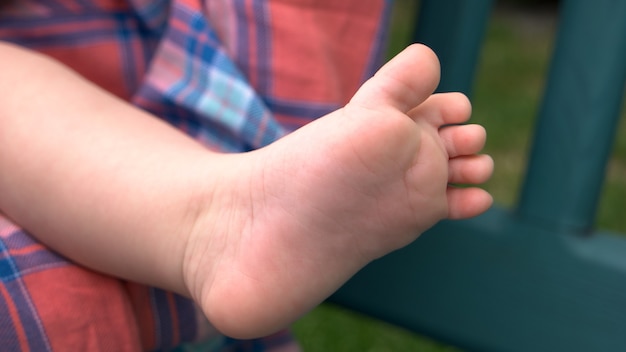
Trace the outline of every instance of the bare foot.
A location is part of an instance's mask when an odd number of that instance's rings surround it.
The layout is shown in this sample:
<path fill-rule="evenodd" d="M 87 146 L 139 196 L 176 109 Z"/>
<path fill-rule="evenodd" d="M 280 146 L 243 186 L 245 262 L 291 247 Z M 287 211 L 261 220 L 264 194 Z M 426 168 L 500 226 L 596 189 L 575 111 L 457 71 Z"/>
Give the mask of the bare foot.
<path fill-rule="evenodd" d="M 471 107 L 464 95 L 454 93 L 431 95 L 439 80 L 439 64 L 434 54 L 425 46 L 413 45 L 400 54 L 363 85 L 346 107 L 323 117 L 263 149 L 246 154 L 225 156 L 223 160 L 226 177 L 223 188 L 214 189 L 209 209 L 204 209 L 187 244 L 183 270 L 186 285 L 192 297 L 200 304 L 210 321 L 225 334 L 241 338 L 263 336 L 286 326 L 322 301 L 368 262 L 408 244 L 441 219 L 471 217 L 484 212 L 492 203 L 491 195 L 478 188 L 453 188 L 450 183 L 476 184 L 486 181 L 491 175 L 493 163 L 490 157 L 477 154 L 485 143 L 485 129 L 475 125 L 442 126 L 461 123 L 469 118 Z"/>

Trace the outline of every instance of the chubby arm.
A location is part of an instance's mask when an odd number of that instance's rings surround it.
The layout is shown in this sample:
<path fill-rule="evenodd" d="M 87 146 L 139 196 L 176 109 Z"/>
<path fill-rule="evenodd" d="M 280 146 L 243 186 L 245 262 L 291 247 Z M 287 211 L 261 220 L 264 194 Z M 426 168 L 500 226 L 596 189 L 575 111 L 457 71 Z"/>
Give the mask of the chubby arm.
<path fill-rule="evenodd" d="M 78 262 L 112 275 L 161 287 L 186 294 L 181 273 L 181 265 L 186 235 L 203 197 L 216 174 L 209 169 L 219 155 L 211 152 L 167 124 L 105 92 L 53 60 L 11 45 L 0 43 L 0 170 L 0 211 L 50 247 Z"/>

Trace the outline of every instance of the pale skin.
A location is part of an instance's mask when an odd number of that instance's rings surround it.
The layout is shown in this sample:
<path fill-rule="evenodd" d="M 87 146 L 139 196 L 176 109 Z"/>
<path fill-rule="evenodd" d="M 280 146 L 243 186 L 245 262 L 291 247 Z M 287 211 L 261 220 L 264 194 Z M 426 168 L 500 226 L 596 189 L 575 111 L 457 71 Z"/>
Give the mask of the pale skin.
<path fill-rule="evenodd" d="M 0 67 L 13 67 L 0 72 L 0 211 L 43 242 L 79 264 L 119 277 L 168 289 L 193 298 L 216 328 L 235 338 L 261 337 L 285 327 L 322 301 L 368 262 L 412 242 L 424 231 L 442 219 L 461 219 L 476 216 L 490 207 L 493 198 L 484 190 L 474 187 L 455 188 L 451 184 L 481 184 L 490 177 L 494 164 L 489 156 L 479 154 L 487 136 L 482 126 L 464 124 L 472 110 L 466 97 L 458 93 L 432 94 L 440 76 L 437 58 L 425 45 L 411 45 L 366 82 L 345 107 L 325 116 L 265 148 L 245 154 L 221 154 L 210 151 L 160 120 L 106 93 L 55 62 L 7 44 L 0 44 Z"/>

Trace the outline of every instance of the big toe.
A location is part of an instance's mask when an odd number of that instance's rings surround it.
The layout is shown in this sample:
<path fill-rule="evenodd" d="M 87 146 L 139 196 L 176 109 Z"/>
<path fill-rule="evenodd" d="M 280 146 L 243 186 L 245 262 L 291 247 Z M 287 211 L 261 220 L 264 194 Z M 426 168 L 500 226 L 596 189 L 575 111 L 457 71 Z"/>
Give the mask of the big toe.
<path fill-rule="evenodd" d="M 427 46 L 420 44 L 413 44 L 402 51 L 386 64 L 360 88 L 351 101 L 351 103 L 377 110 L 382 108 L 391 107 L 406 113 L 423 102 L 433 93 L 439 82 L 440 74 L 440 66 L 436 54 Z"/>

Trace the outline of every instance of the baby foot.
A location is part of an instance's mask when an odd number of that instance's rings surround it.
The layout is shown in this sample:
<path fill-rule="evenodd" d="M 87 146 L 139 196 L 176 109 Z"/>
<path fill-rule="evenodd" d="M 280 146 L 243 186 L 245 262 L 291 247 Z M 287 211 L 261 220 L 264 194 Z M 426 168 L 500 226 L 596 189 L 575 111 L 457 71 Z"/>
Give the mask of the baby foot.
<path fill-rule="evenodd" d="M 490 177 L 493 166 L 490 156 L 476 155 L 484 145 L 485 133 L 481 126 L 455 125 L 468 120 L 471 108 L 468 101 L 461 93 L 431 95 L 439 80 L 439 65 L 434 53 L 422 45 L 413 45 L 393 59 L 362 87 L 345 107 L 321 118 L 265 148 L 246 154 L 222 156 L 224 179 L 213 189 L 208 207 L 202 211 L 187 244 L 183 268 L 184 278 L 189 292 L 213 324 L 224 333 L 241 339 L 266 335 L 284 327 L 321 302 L 370 261 L 408 244 L 441 219 L 470 217 L 480 214 L 492 204 L 489 193 L 477 188 L 453 188 L 450 183 L 482 183 Z"/>

